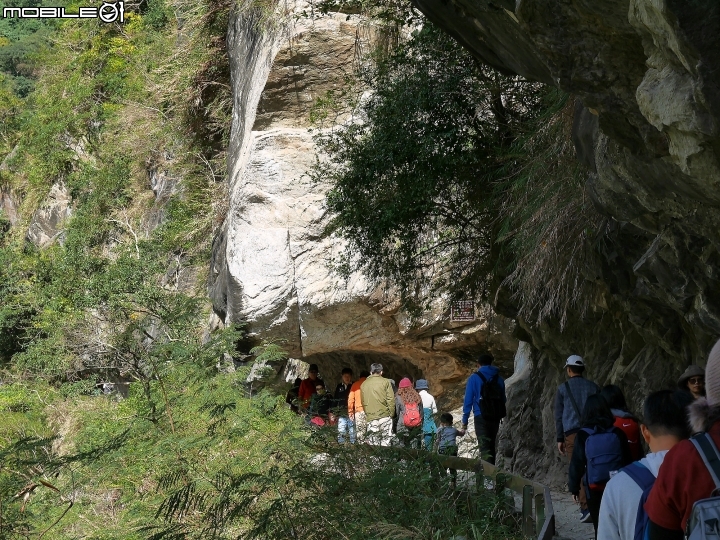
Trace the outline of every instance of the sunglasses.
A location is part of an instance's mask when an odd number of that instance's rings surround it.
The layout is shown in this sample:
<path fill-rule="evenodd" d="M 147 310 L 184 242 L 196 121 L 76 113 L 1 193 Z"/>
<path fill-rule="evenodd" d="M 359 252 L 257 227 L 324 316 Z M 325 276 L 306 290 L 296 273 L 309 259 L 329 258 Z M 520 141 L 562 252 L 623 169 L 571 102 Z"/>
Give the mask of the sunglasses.
<path fill-rule="evenodd" d="M 688 383 L 694 385 L 700 384 L 704 383 L 704 378 L 702 377 L 694 377 L 688 379 Z"/>

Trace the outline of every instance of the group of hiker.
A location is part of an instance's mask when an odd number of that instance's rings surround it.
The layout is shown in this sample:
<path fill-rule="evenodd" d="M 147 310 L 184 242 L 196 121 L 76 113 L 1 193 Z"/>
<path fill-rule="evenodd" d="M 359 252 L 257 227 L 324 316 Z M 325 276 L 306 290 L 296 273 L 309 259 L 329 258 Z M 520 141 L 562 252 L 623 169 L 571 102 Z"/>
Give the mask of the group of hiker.
<path fill-rule="evenodd" d="M 409 376 L 403 377 L 397 385 L 394 380 L 383 377 L 383 364 L 375 363 L 370 366 L 370 371 L 362 371 L 358 379 L 353 381 L 353 369 L 343 368 L 340 381 L 332 395 L 326 393 L 324 381 L 319 378 L 318 366 L 311 363 L 307 379 L 297 380 L 285 399 L 297 413 L 303 415 L 308 423 L 317 426 L 337 426 L 339 443 L 365 442 L 382 446 L 388 446 L 396 443 L 430 450 L 436 447 L 438 428 L 433 417 L 438 411 L 434 397 L 430 393 L 426 379 L 418 379 L 414 384 Z"/>
<path fill-rule="evenodd" d="M 720 483 L 720 374 L 720 340 L 710 352 L 706 369 L 692 364 L 678 379 L 678 388 L 655 391 L 644 400 L 642 422 L 630 412 L 622 391 L 615 384 L 599 388 L 595 383 L 584 378 L 585 362 L 580 356 L 570 355 L 565 364 L 567 379 L 557 390 L 555 398 L 555 419 L 558 451 L 569 460 L 568 489 L 580 506 L 580 521 L 592 523 L 598 540 L 668 540 L 720 538 Z M 642 440 L 650 451 L 645 455 Z"/>
<path fill-rule="evenodd" d="M 559 386 L 555 394 L 554 413 L 557 449 L 568 461 L 568 489 L 580 506 L 580 521 L 593 524 L 596 537 L 601 540 L 668 540 L 720 538 L 720 492 L 720 361 L 720 339 L 710 352 L 706 369 L 692 364 L 678 379 L 678 388 L 655 391 L 644 400 L 641 422 L 629 409 L 622 391 L 616 384 L 600 387 L 583 376 L 586 366 L 582 356 L 572 355 L 565 362 L 566 381 Z M 333 395 L 327 395 L 316 364 L 311 364 L 307 379 L 298 380 L 288 395 L 287 402 L 312 425 L 337 425 L 339 442 L 364 442 L 384 446 L 396 444 L 436 451 L 448 455 L 457 455 L 457 438 L 466 435 L 471 414 L 482 458 L 495 463 L 497 436 L 501 421 L 507 415 L 505 385 L 491 355 L 483 354 L 477 360 L 477 369 L 467 380 L 461 427 L 454 427 L 451 413 L 440 414 L 440 427 L 435 422 L 437 407 L 426 380 L 403 377 L 396 386 L 393 380 L 383 377 L 383 366 L 375 363 L 354 382 L 352 369 L 345 368 Z"/>
<path fill-rule="evenodd" d="M 438 411 L 435 399 L 430 393 L 427 380 L 419 379 L 413 383 L 411 376 L 402 377 L 398 383 L 383 376 L 383 367 L 380 363 L 371 364 L 370 372 L 362 371 L 358 380 L 353 381 L 353 371 L 349 368 L 342 369 L 340 382 L 332 395 L 327 393 L 325 383 L 319 376 L 318 365 L 310 364 L 307 378 L 297 380 L 285 399 L 292 409 L 305 417 L 307 423 L 319 427 L 328 425 L 337 426 L 339 443 L 365 442 L 382 446 L 398 444 L 408 447 L 435 450 L 444 455 L 457 456 L 457 439 L 465 435 L 472 413 L 481 455 L 494 464 L 496 441 L 501 419 L 506 415 L 506 399 L 504 382 L 493 362 L 493 355 L 485 354 L 477 358 L 478 369 L 467 383 L 461 428 L 454 427 L 453 416 L 448 411 L 439 416 L 439 426 L 434 422 Z M 455 470 L 450 473 L 455 477 Z"/>

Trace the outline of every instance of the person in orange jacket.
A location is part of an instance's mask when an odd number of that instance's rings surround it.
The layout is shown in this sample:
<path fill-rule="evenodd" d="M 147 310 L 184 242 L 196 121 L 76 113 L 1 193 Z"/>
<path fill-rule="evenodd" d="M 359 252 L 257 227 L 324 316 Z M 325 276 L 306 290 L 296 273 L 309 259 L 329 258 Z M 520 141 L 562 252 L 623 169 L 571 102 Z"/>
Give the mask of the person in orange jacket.
<path fill-rule="evenodd" d="M 360 371 L 360 378 L 352 384 L 348 398 L 348 415 L 354 422 L 357 442 L 363 442 L 366 432 L 367 423 L 365 419 L 365 414 L 361 399 L 361 385 L 369 375 L 369 371 Z"/>

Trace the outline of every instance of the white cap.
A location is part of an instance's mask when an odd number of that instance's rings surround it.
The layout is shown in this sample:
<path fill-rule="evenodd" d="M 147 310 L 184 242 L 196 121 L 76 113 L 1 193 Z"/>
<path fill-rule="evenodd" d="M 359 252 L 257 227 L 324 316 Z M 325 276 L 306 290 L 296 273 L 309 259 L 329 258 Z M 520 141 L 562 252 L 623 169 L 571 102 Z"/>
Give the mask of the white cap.
<path fill-rule="evenodd" d="M 571 366 L 584 367 L 584 361 L 582 357 L 578 355 L 572 355 L 568 357 L 565 365 L 567 366 Z"/>

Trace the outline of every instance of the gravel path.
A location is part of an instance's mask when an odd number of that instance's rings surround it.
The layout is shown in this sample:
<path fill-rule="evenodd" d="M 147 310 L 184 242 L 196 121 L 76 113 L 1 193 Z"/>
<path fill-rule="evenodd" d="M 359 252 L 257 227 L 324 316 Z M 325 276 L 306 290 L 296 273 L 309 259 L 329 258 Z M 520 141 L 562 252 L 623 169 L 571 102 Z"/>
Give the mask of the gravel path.
<path fill-rule="evenodd" d="M 562 538 L 576 540 L 594 540 L 594 530 L 591 523 L 580 523 L 579 518 L 579 506 L 574 502 L 571 494 L 555 491 L 551 491 L 553 506 L 556 518 L 556 536 Z"/>

